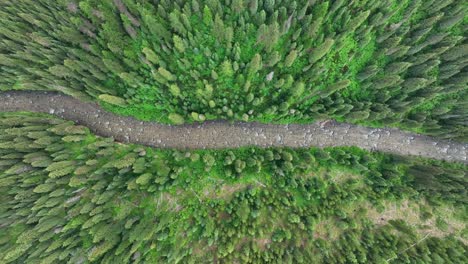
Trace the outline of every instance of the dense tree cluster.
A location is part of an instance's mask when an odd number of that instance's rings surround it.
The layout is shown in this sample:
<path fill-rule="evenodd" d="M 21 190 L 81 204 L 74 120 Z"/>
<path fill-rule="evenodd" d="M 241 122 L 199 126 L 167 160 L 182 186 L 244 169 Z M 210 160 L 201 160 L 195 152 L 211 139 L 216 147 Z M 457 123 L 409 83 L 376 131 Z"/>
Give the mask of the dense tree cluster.
<path fill-rule="evenodd" d="M 268 122 L 309 122 L 316 119 L 333 118 L 338 120 L 365 124 L 398 126 L 443 137 L 466 139 L 467 93 L 466 68 L 467 50 L 465 34 L 467 7 L 463 1 L 415 0 L 395 1 L 365 0 L 361 1 L 325 0 L 156 0 L 152 1 L 118 0 L 60 0 L 51 5 L 49 0 L 3 1 L 0 7 L 0 90 L 19 89 L 58 90 L 77 97 L 98 99 L 109 108 L 120 113 L 163 122 L 178 123 L 216 119 L 256 120 Z"/>
<path fill-rule="evenodd" d="M 441 263 L 467 263 L 466 246 L 459 237 L 466 239 L 466 234 L 446 232 L 443 236 L 430 236 L 417 226 L 411 226 L 397 219 L 380 226 L 369 218 L 365 210 L 382 207 L 383 202 L 407 200 L 415 201 L 428 200 L 433 208 L 454 205 L 466 220 L 466 191 L 468 183 L 466 165 L 372 153 L 353 148 L 310 149 L 306 150 L 253 148 L 219 151 L 193 151 L 159 150 L 133 145 L 116 144 L 110 139 L 93 136 L 85 127 L 44 115 L 0 112 L 0 263 L 212 263 L 218 261 L 222 263 L 381 263 L 420 263 L 431 260 Z M 329 226 L 332 230 L 324 232 L 320 226 Z M 334 174 L 335 169 L 345 174 Z"/>

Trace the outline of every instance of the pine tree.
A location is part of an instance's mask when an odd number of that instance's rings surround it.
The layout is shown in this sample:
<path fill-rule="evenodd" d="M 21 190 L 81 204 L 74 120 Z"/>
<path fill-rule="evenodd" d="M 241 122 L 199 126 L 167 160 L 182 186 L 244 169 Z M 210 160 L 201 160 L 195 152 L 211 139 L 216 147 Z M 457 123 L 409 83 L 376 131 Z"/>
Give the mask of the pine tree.
<path fill-rule="evenodd" d="M 285 67 L 291 67 L 291 66 L 294 62 L 296 60 L 297 56 L 298 55 L 296 50 L 292 50 L 288 55 L 287 57 L 286 55 L 285 61 L 284 63 Z"/>
<path fill-rule="evenodd" d="M 164 77 L 164 79 L 168 81 L 172 81 L 176 80 L 176 77 L 170 72 L 164 68 L 162 67 L 161 66 L 158 70 L 158 73 L 161 74 L 162 77 Z"/>
<path fill-rule="evenodd" d="M 330 96 L 331 94 L 335 92 L 343 89 L 347 87 L 351 84 L 351 81 L 347 79 L 335 83 L 326 88 L 326 89 L 319 92 L 320 97 L 323 98 Z"/>
<path fill-rule="evenodd" d="M 277 51 L 275 51 L 271 53 L 269 58 L 268 59 L 268 63 L 265 65 L 269 65 L 267 66 L 271 67 L 275 65 L 281 60 L 281 56 L 279 52 Z"/>
<path fill-rule="evenodd" d="M 180 89 L 176 84 L 172 84 L 169 86 L 169 90 L 174 97 L 180 97 Z"/>
<path fill-rule="evenodd" d="M 213 26 L 213 33 L 216 38 L 220 43 L 224 41 L 225 31 L 224 23 L 218 13 L 215 17 L 214 23 Z"/>
<path fill-rule="evenodd" d="M 249 7 L 250 14 L 253 15 L 257 13 L 258 9 L 258 0 L 250 0 Z"/>
<path fill-rule="evenodd" d="M 224 38 L 228 48 L 230 49 L 232 47 L 232 43 L 234 36 L 234 31 L 232 27 L 228 27 L 225 29 Z M 237 63 L 237 61 L 234 62 Z"/>
<path fill-rule="evenodd" d="M 169 20 L 171 24 L 172 29 L 178 33 L 182 35 L 184 35 L 186 31 L 185 27 L 184 26 L 180 20 L 180 13 L 176 12 L 173 12 L 169 14 Z"/>
<path fill-rule="evenodd" d="M 244 9 L 244 0 L 233 0 L 231 4 L 231 9 L 236 13 L 241 13 Z"/>
<path fill-rule="evenodd" d="M 269 12 L 273 12 L 273 11 L 275 4 L 275 0 L 264 0 L 264 9 Z"/>
<path fill-rule="evenodd" d="M 126 105 L 126 101 L 123 99 L 119 97 L 107 94 L 101 94 L 100 96 L 99 94 L 99 99 L 107 103 L 114 105 L 120 106 L 124 106 Z"/>
<path fill-rule="evenodd" d="M 203 13 L 203 21 L 205 25 L 210 26 L 213 22 L 213 16 L 211 10 L 208 6 L 204 6 Z"/>
<path fill-rule="evenodd" d="M 334 40 L 332 39 L 325 39 L 325 40 L 320 46 L 313 50 L 311 54 L 310 53 L 309 61 L 310 63 L 314 63 L 321 59 L 326 54 L 329 52 L 334 43 Z"/>
<path fill-rule="evenodd" d="M 178 52 L 179 51 L 180 53 L 184 53 L 185 51 L 185 46 L 184 42 L 179 36 L 175 35 L 174 35 L 173 39 L 174 45 Z"/>
<path fill-rule="evenodd" d="M 221 67 L 220 72 L 221 76 L 228 77 L 232 77 L 234 74 L 234 70 L 233 70 L 231 62 L 229 60 L 225 60 L 221 65 Z"/>
<path fill-rule="evenodd" d="M 298 98 L 304 93 L 305 89 L 305 84 L 302 82 L 297 82 L 291 89 L 291 95 L 292 99 L 296 99 Z"/>
<path fill-rule="evenodd" d="M 370 13 L 370 9 L 366 11 L 362 12 L 349 22 L 346 30 L 351 31 L 351 32 L 356 30 L 368 17 Z"/>
<path fill-rule="evenodd" d="M 249 74 L 252 75 L 259 71 L 262 67 L 262 59 L 261 55 L 257 53 L 252 59 L 249 65 Z"/>

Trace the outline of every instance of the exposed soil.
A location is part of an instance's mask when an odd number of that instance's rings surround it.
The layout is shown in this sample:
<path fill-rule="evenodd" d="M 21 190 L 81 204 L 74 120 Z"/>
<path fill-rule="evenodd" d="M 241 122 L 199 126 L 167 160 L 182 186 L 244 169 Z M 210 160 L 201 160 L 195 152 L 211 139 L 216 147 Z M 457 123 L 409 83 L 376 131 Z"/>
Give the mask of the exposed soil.
<path fill-rule="evenodd" d="M 277 125 L 269 124 L 216 121 L 211 121 L 201 124 L 172 126 L 149 122 L 143 122 L 130 117 L 119 116 L 103 110 L 98 104 L 91 102 L 84 102 L 66 95 L 53 92 L 21 91 L 9 91 L 0 93 L 0 111 L 26 111 L 52 114 L 61 118 L 74 121 L 79 124 L 89 127 L 91 131 L 100 136 L 111 137 L 120 142 L 141 144 L 161 148 L 192 149 L 207 149 L 236 148 L 246 146 L 271 147 L 322 147 L 353 146 L 372 151 L 379 151 L 403 155 L 413 155 L 442 160 L 463 162 L 467 163 L 467 154 L 468 144 L 443 140 L 390 128 L 376 129 L 332 121 L 319 122 L 306 125 Z"/>

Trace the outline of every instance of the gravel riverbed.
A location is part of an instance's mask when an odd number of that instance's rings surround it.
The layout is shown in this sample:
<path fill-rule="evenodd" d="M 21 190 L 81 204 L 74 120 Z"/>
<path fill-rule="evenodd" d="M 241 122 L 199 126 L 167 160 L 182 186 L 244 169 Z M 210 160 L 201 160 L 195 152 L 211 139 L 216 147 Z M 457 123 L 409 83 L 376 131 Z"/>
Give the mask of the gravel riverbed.
<path fill-rule="evenodd" d="M 217 121 L 209 121 L 202 124 L 182 125 L 165 125 L 152 122 L 143 122 L 130 117 L 119 116 L 104 110 L 96 103 L 82 101 L 63 94 L 53 92 L 25 91 L 10 91 L 0 93 L 0 111 L 6 112 L 17 111 L 24 111 L 46 113 L 89 127 L 92 132 L 100 136 L 111 137 L 120 142 L 141 144 L 161 148 L 192 149 L 209 149 L 236 148 L 246 146 L 271 147 L 291 147 L 295 148 L 316 147 L 354 146 L 371 151 L 379 151 L 403 155 L 413 155 L 442 160 L 463 162 L 467 163 L 467 154 L 468 144 L 444 140 L 390 128 L 371 128 L 332 121 L 326 121 L 303 125 L 278 125 L 270 124 Z"/>

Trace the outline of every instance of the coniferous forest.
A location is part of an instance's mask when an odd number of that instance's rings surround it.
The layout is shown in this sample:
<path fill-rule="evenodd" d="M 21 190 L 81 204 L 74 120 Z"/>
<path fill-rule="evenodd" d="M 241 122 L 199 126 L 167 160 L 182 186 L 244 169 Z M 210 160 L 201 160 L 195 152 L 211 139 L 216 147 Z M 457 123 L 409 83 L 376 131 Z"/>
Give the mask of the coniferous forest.
<path fill-rule="evenodd" d="M 114 143 L 112 139 L 95 137 L 85 128 L 66 121 L 42 115 L 14 113 L 0 115 L 0 169 L 1 225 L 0 258 L 7 263 L 294 263 L 413 263 L 462 263 L 467 262 L 466 193 L 468 182 L 466 165 L 372 153 L 353 148 L 307 149 L 303 150 L 254 148 L 220 151 L 189 151 L 161 150 Z"/>
<path fill-rule="evenodd" d="M 438 136 L 466 139 L 467 88 L 466 2 L 457 0 L 358 0 L 354 1 L 288 0 L 145 0 L 57 0 L 2 1 L 0 25 L 0 63 L 2 67 L 0 89 L 54 90 L 85 99 L 97 100 L 115 112 L 148 120 L 170 123 L 179 123 L 219 119 L 288 123 L 293 122 L 310 122 L 317 119 L 333 119 L 376 126 L 393 126 Z"/>
<path fill-rule="evenodd" d="M 101 137 L 73 120 L 65 120 L 49 114 L 0 111 L 0 263 L 362 263 L 468 263 L 467 164 L 363 150 L 356 147 L 268 148 L 251 147 L 213 150 L 161 149 L 119 142 L 110 137 Z M 87 0 L 0 0 L 0 92 L 16 90 L 60 92 L 83 101 L 95 102 L 112 113 L 170 125 L 195 124 L 216 120 L 288 124 L 307 124 L 319 121 L 332 120 L 372 127 L 390 127 L 464 144 L 468 142 L 468 88 L 467 3 L 459 0 Z"/>

